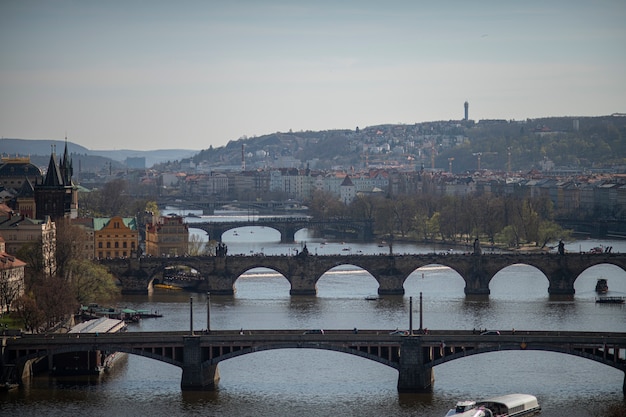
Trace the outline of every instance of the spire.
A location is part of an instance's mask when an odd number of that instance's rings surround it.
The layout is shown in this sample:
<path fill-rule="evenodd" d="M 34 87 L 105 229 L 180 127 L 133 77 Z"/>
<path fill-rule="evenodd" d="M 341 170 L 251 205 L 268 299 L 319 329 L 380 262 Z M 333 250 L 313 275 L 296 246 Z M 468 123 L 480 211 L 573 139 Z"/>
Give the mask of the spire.
<path fill-rule="evenodd" d="M 58 164 L 57 166 L 55 148 L 56 147 L 52 146 L 52 151 L 49 162 L 48 168 L 44 179 L 43 186 L 58 186 L 63 185 L 63 178 L 60 171 Z"/>
<path fill-rule="evenodd" d="M 67 134 L 65 137 L 65 147 L 63 156 L 60 162 L 60 170 L 62 177 L 63 185 L 71 185 L 71 179 L 73 175 L 73 171 L 72 162 L 69 156 L 68 149 Z"/>

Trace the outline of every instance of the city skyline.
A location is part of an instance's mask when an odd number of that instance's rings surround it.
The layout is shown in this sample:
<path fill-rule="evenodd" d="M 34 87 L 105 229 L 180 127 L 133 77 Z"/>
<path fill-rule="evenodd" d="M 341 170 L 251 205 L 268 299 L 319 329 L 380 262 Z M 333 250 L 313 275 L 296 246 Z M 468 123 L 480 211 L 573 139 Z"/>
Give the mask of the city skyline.
<path fill-rule="evenodd" d="M 187 1 L 181 2 L 1 2 L 0 9 L 0 136 L 8 138 L 35 139 L 67 139 L 90 149 L 203 149 L 225 145 L 228 141 L 282 131 L 349 129 L 387 123 L 409 124 L 428 121 L 464 119 L 464 103 L 469 101 L 469 119 L 516 119 L 557 116 L 597 116 L 626 111 L 626 54 L 620 52 L 626 42 L 626 6 L 619 1 L 585 2 L 525 2 L 521 4 L 491 1 L 471 3 L 453 1 L 442 4 L 402 1 L 380 4 L 376 2 L 292 2 L 275 0 L 256 2 Z"/>

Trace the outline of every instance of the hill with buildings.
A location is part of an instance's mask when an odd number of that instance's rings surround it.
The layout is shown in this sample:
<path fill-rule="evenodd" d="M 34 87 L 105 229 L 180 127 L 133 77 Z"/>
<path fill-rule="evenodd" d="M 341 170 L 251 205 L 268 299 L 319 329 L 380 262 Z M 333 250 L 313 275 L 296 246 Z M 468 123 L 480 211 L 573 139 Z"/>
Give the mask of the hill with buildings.
<path fill-rule="evenodd" d="M 554 170 L 578 172 L 593 171 L 626 172 L 626 114 L 594 117 L 551 117 L 522 120 L 460 120 L 438 121 L 409 124 L 389 124 L 350 129 L 318 131 L 278 132 L 251 138 L 245 137 L 230 141 L 227 145 L 200 151 L 177 149 L 143 151 L 129 150 L 92 150 L 68 141 L 68 148 L 78 172 L 99 172 L 125 168 L 148 168 L 153 166 L 161 170 L 184 170 L 197 167 L 202 171 L 230 171 L 281 168 L 294 168 L 359 170 L 376 168 L 409 170 L 428 169 L 447 171 L 457 174 L 479 170 L 507 171 Z M 65 141 L 48 140 L 0 139 L 0 149 L 3 155 L 29 155 L 36 165 L 45 167 L 52 145 L 61 150 Z"/>
<path fill-rule="evenodd" d="M 433 169 L 460 173 L 483 169 L 507 171 L 527 171 L 532 169 L 599 170 L 624 170 L 626 166 L 626 116 L 621 114 L 597 117 L 552 117 L 520 121 L 500 120 L 458 120 L 418 123 L 410 125 L 391 124 L 344 130 L 279 132 L 252 138 L 240 138 L 222 147 L 203 150 L 192 158 L 193 163 L 207 165 L 212 170 L 229 170 L 267 168 L 296 168 L 327 169 L 340 167 L 357 169 L 366 168 Z"/>

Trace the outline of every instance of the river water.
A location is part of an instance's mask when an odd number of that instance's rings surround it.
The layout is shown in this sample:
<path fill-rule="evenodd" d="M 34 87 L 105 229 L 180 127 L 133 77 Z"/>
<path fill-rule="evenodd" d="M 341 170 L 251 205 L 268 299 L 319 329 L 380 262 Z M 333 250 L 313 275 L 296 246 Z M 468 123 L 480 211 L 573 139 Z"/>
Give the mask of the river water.
<path fill-rule="evenodd" d="M 221 379 L 216 392 L 182 392 L 180 388 L 181 370 L 171 365 L 132 355 L 117 362 L 114 369 L 96 378 L 70 379 L 37 376 L 22 389 L 0 394 L 0 407 L 3 416 L 77 415 L 102 416 L 431 416 L 442 416 L 460 399 L 477 399 L 514 392 L 528 393 L 538 396 L 545 417 L 579 417 L 600 416 L 607 404 L 623 402 L 622 386 L 625 373 L 589 360 L 550 352 L 516 351 L 487 353 L 453 361 L 436 367 L 434 392 L 426 394 L 399 394 L 396 389 L 398 371 L 368 360 L 335 352 L 305 349 L 261 351 L 219 363 Z M 235 296 L 210 296 L 211 329 L 261 329 L 407 329 L 409 322 L 409 296 L 414 299 L 414 324 L 418 321 L 419 292 L 423 294 L 423 327 L 434 329 L 501 329 L 626 331 L 626 308 L 622 305 L 596 304 L 594 289 L 597 277 L 607 278 L 611 295 L 626 295 L 626 272 L 610 265 L 598 265 L 587 270 L 575 283 L 575 299 L 568 301 L 550 300 L 547 292 L 548 282 L 538 270 L 525 265 L 514 265 L 500 272 L 491 283 L 489 299 L 469 299 L 463 294 L 464 281 L 451 269 L 436 264 L 415 271 L 406 282 L 404 296 L 386 297 L 373 301 L 364 298 L 377 292 L 377 282 L 365 271 L 347 265 L 330 270 L 318 283 L 318 295 L 314 297 L 290 297 L 288 281 L 274 271 L 262 269 L 253 270 L 237 280 Z M 124 296 L 118 306 L 131 308 L 157 310 L 164 317 L 129 325 L 129 331 L 189 330 L 190 296 L 193 297 L 194 329 L 206 329 L 207 295 L 157 289 L 152 294 L 144 296 Z M 231 253 L 290 253 L 300 249 L 305 240 L 310 253 L 387 253 L 389 249 L 375 244 L 328 242 L 310 238 L 304 230 L 295 237 L 302 243 L 285 245 L 273 229 L 243 228 L 223 235 Z M 600 245 L 613 246 L 613 252 L 626 252 L 626 241 L 574 241 L 565 246 L 568 251 L 585 251 Z M 397 243 L 393 249 L 395 253 L 421 253 L 463 249 Z"/>

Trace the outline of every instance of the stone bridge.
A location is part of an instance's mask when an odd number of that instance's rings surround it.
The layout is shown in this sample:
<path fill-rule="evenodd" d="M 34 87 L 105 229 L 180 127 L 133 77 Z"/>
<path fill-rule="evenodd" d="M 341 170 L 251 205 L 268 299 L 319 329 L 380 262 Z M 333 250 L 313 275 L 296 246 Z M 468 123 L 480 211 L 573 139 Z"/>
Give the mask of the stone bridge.
<path fill-rule="evenodd" d="M 223 233 L 229 230 L 248 226 L 267 227 L 278 231 L 281 235 L 281 243 L 294 243 L 295 239 L 295 235 L 299 230 L 307 228 L 313 229 L 321 233 L 330 233 L 339 238 L 351 238 L 366 241 L 370 240 L 374 237 L 372 221 L 360 221 L 345 219 L 319 220 L 315 220 L 308 217 L 262 217 L 257 220 L 234 222 L 198 222 L 188 223 L 189 227 L 203 230 L 209 235 L 210 239 L 221 241 Z"/>
<path fill-rule="evenodd" d="M 563 353 L 589 359 L 626 372 L 626 333 L 523 331 L 493 336 L 478 335 L 471 331 L 430 331 L 426 334 L 391 335 L 388 330 L 360 330 L 357 334 L 351 330 L 331 330 L 321 334 L 303 334 L 303 330 L 255 330 L 242 335 L 237 331 L 213 331 L 195 335 L 191 332 L 131 332 L 111 334 L 81 334 L 79 339 L 76 334 L 28 335 L 3 339 L 2 352 L 3 365 L 8 369 L 12 369 L 20 382 L 30 375 L 33 362 L 51 355 L 70 352 L 100 350 L 136 354 L 183 368 L 181 388 L 185 390 L 215 390 L 219 379 L 218 363 L 238 356 L 266 350 L 299 348 L 330 350 L 354 355 L 381 363 L 399 371 L 397 389 L 402 392 L 425 392 L 432 390 L 434 379 L 433 367 L 452 360 L 487 352 L 517 350 L 539 350 Z M 626 395 L 626 378 L 622 388 Z"/>
<path fill-rule="evenodd" d="M 597 264 L 612 264 L 626 270 L 626 254 L 610 253 L 596 254 L 580 253 L 562 254 L 484 254 L 480 255 L 458 254 L 380 255 L 339 255 L 261 256 L 189 257 L 167 258 L 147 257 L 136 259 L 116 259 L 99 261 L 122 283 L 122 293 L 148 293 L 155 278 L 160 277 L 165 268 L 178 265 L 188 266 L 198 271 L 202 279 L 196 281 L 194 291 L 226 295 L 234 294 L 236 280 L 247 271 L 257 267 L 269 268 L 281 274 L 290 282 L 290 295 L 316 295 L 318 281 L 324 273 L 337 266 L 344 265 L 353 265 L 368 271 L 379 284 L 378 293 L 382 295 L 404 295 L 404 282 L 412 272 L 421 267 L 435 264 L 449 267 L 458 273 L 465 281 L 465 295 L 488 295 L 490 281 L 500 270 L 515 264 L 525 264 L 535 267 L 545 275 L 549 283 L 548 291 L 550 295 L 574 296 L 574 283 L 583 271 Z"/>

